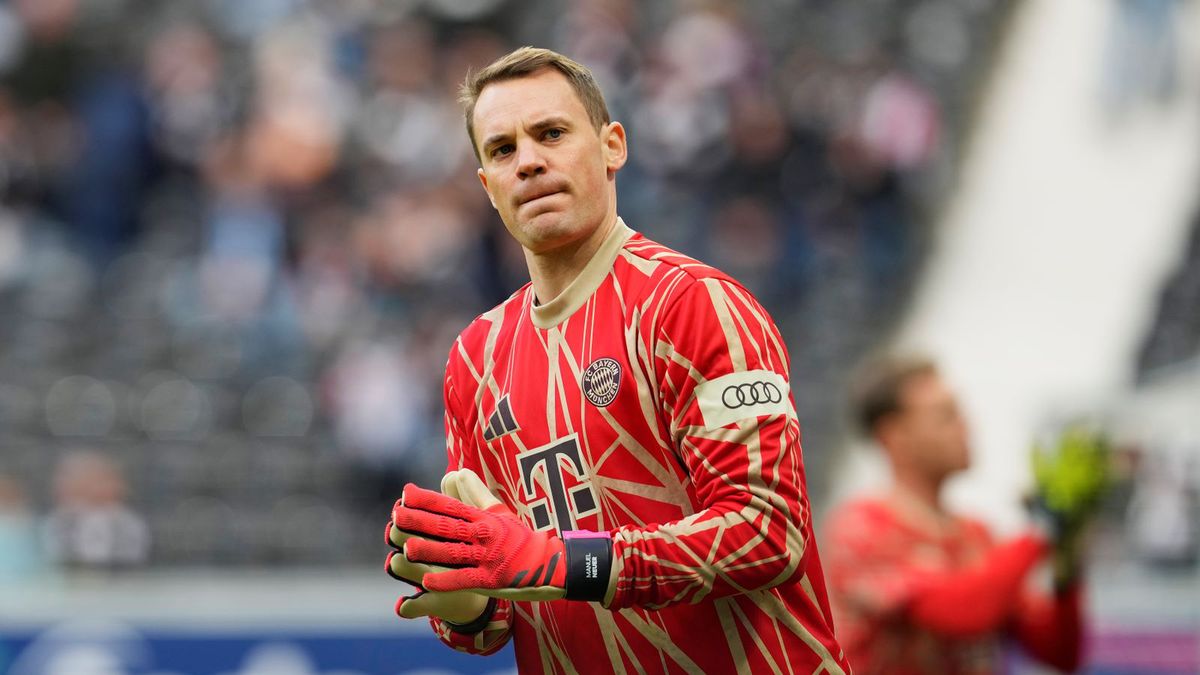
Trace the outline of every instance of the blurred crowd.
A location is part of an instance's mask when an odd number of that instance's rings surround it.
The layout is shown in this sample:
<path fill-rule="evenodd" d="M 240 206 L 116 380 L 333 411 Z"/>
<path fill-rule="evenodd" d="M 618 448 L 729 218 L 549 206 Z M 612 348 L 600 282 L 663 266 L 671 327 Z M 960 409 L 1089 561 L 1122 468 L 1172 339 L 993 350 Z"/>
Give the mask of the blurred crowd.
<path fill-rule="evenodd" d="M 868 347 L 881 339 L 902 306 L 923 248 L 923 218 L 953 174 L 959 132 L 1008 4 L 998 0 L 753 1 L 10 0 L 0 4 L 0 502 L 8 512 L 70 514 L 63 474 L 109 476 L 97 490 L 122 508 L 110 535 L 124 541 L 131 558 L 102 563 L 213 564 L 345 563 L 375 560 L 378 519 L 406 479 L 431 484 L 444 468 L 440 375 L 453 338 L 478 313 L 494 305 L 526 281 L 520 249 L 505 234 L 476 177 L 455 91 L 469 67 L 480 67 L 520 43 L 554 47 L 594 68 L 615 118 L 626 122 L 631 142 L 631 162 L 618 179 L 621 213 L 632 227 L 741 278 L 767 305 L 789 341 L 810 477 L 827 465 L 822 443 L 833 437 L 841 373 Z M 44 534 L 52 554 L 69 561 L 80 545 Z"/>

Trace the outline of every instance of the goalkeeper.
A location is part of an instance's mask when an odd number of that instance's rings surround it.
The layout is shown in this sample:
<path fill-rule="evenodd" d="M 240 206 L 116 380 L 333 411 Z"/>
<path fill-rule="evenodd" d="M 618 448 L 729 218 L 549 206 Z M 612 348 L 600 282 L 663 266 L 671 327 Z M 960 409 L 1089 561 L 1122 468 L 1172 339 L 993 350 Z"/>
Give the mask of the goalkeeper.
<path fill-rule="evenodd" d="M 834 633 L 806 490 L 798 418 L 790 392 L 789 357 L 772 318 L 748 291 L 728 275 L 643 237 L 617 216 L 616 175 L 628 158 L 625 129 L 611 118 L 595 79 L 585 67 L 548 49 L 520 48 L 468 78 L 462 90 L 468 132 L 480 164 L 479 180 L 505 226 L 524 251 L 531 282 L 465 328 L 450 352 L 443 388 L 449 469 L 440 493 L 408 484 L 388 526 L 389 572 L 419 589 L 399 601 L 396 612 L 405 617 L 429 616 L 438 637 L 457 650 L 489 654 L 512 638 L 519 672 L 780 673 L 837 675 L 850 672 Z"/>
<path fill-rule="evenodd" d="M 1081 646 L 1080 548 L 1083 531 L 1105 488 L 1107 451 L 1102 439 L 1081 429 L 1068 429 L 1058 440 L 1035 451 L 1034 529 L 1009 541 L 994 541 L 982 523 L 947 512 L 939 496 L 946 478 L 968 467 L 967 431 L 955 398 L 931 361 L 922 358 L 885 358 L 862 370 L 854 388 L 854 411 L 861 425 L 881 447 L 892 467 L 893 485 L 884 496 L 855 500 L 840 507 L 827 519 L 825 531 L 830 593 L 841 640 L 856 674 L 886 673 L 899 675 L 980 674 L 999 672 L 1003 644 L 1014 638 L 1035 659 L 1065 672 L 1079 667 Z M 1029 573 L 1045 559 L 1054 569 L 1053 589 L 1036 590 Z"/>

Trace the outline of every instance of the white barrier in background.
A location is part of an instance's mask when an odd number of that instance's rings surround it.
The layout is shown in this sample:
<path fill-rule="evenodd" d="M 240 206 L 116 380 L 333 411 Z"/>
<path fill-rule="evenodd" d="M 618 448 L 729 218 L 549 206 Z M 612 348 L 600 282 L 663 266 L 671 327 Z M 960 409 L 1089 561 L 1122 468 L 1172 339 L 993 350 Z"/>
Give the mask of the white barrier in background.
<path fill-rule="evenodd" d="M 1122 395 L 1130 385 L 1134 360 L 1155 310 L 1161 285 L 1178 259 L 1193 211 L 1200 203 L 1200 8 L 1194 3 L 1177 3 L 1184 19 L 1176 23 L 1182 49 L 1181 93 L 1173 103 L 1134 105 L 1118 118 L 1104 113 L 1100 84 L 1113 3 L 1094 0 L 1029 0 L 1019 8 L 975 127 L 960 181 L 936 227 L 935 248 L 898 341 L 900 346 L 932 352 L 961 392 L 973 430 L 974 467 L 951 486 L 949 502 L 1009 532 L 1024 521 L 1017 499 L 1028 482 L 1028 448 L 1031 437 L 1046 414 L 1102 406 Z M 881 478 L 880 459 L 859 449 L 838 473 L 839 493 L 853 492 Z"/>

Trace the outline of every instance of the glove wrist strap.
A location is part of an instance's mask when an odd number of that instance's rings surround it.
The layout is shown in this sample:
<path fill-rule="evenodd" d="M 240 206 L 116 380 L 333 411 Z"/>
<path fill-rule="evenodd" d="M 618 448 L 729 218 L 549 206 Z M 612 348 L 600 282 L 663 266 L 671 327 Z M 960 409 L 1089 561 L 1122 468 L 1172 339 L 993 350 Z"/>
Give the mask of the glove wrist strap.
<path fill-rule="evenodd" d="M 565 597 L 570 600 L 595 601 L 603 601 L 607 593 L 612 562 L 612 542 L 610 534 L 587 531 L 568 531 L 563 534 L 563 540 L 566 562 Z"/>
<path fill-rule="evenodd" d="M 450 629 L 456 633 L 467 635 L 477 634 L 487 627 L 495 612 L 497 603 L 496 598 L 489 598 L 486 607 L 479 617 L 468 623 L 464 624 L 460 624 L 443 619 L 443 621 Z"/>

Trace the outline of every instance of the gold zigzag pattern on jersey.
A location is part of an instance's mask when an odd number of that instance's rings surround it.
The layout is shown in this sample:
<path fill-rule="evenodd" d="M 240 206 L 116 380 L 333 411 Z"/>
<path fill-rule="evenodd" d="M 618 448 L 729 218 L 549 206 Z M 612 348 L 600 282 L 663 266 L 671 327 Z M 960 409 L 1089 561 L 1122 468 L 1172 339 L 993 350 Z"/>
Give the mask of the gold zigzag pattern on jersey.
<path fill-rule="evenodd" d="M 782 675 L 782 672 L 772 655 L 771 651 L 762 638 L 762 634 L 757 630 L 752 630 L 748 633 L 755 647 L 766 662 L 770 665 L 772 672 L 778 675 Z M 740 603 L 731 603 L 731 608 L 734 614 L 734 618 L 745 627 L 750 627 L 754 625 L 750 617 L 743 609 Z M 787 653 L 786 649 L 780 649 L 785 659 L 787 658 Z M 776 626 L 775 622 L 771 622 Z"/>
<path fill-rule="evenodd" d="M 541 611 L 542 602 L 513 602 L 514 612 L 534 628 L 535 637 L 538 643 L 538 650 L 542 663 L 542 671 L 548 673 L 558 673 L 577 674 L 577 671 L 565 652 L 557 635 L 552 625 L 546 621 L 552 621 L 552 617 Z"/>
<path fill-rule="evenodd" d="M 822 672 L 844 674 L 831 653 L 824 646 L 821 642 L 790 613 L 776 593 L 765 592 L 756 594 L 752 599 L 755 605 L 769 617 L 778 622 L 799 638 L 816 654 L 822 659 L 821 667 L 816 673 Z"/>
<path fill-rule="evenodd" d="M 640 464 L 658 480 L 660 487 L 643 486 L 644 491 L 636 494 L 665 503 L 687 503 L 686 489 L 678 478 L 672 475 L 658 462 L 653 460 L 653 456 L 628 430 L 623 427 L 606 408 L 591 408 L 592 411 L 597 412 L 617 436 L 617 440 L 623 448 L 638 460 Z M 583 370 L 579 360 L 571 350 L 570 345 L 564 340 L 561 344 L 562 359 L 553 361 L 553 368 L 557 370 L 564 360 L 571 373 L 573 383 L 581 381 Z M 601 498 L 609 498 L 607 491 L 608 483 L 601 473 L 602 464 L 596 464 L 592 467 L 598 479 L 596 487 L 602 493 Z"/>
<path fill-rule="evenodd" d="M 816 673 L 842 673 L 826 648 L 789 611 L 776 591 L 740 587 L 734 580 L 741 569 L 767 566 L 774 579 L 755 581 L 769 587 L 793 576 L 806 550 L 807 509 L 790 519 L 789 496 L 804 505 L 803 495 L 779 494 L 778 487 L 784 473 L 800 471 L 800 452 L 779 452 L 769 466 L 764 466 L 762 429 L 757 424 L 741 423 L 713 430 L 688 423 L 682 416 L 694 403 L 695 389 L 707 379 L 657 328 L 686 293 L 707 297 L 735 370 L 747 370 L 749 364 L 787 374 L 786 350 L 770 318 L 753 297 L 735 282 L 695 275 L 688 270 L 707 266 L 646 240 L 633 239 L 616 253 L 616 264 L 627 265 L 649 279 L 650 289 L 639 289 L 639 305 L 630 309 L 618 274 L 608 272 L 623 319 L 624 348 L 631 363 L 622 371 L 621 392 L 634 392 L 639 413 L 629 417 L 652 444 L 648 447 L 607 409 L 587 404 L 580 383 L 587 364 L 604 355 L 591 352 L 592 336 L 612 318 L 599 316 L 592 296 L 558 325 L 532 332 L 538 342 L 521 347 L 543 350 L 548 364 L 546 387 L 547 427 L 552 438 L 576 432 L 591 463 L 590 472 L 599 506 L 600 529 L 610 528 L 604 517 L 645 525 L 620 495 L 632 495 L 682 507 L 682 518 L 653 531 L 622 529 L 615 536 L 629 542 L 623 553 L 649 561 L 657 573 L 639 579 L 621 575 L 622 585 L 645 589 L 652 584 L 673 589 L 667 602 L 700 601 L 719 583 L 744 595 L 714 599 L 734 663 L 747 664 L 751 654 L 760 655 L 774 673 L 795 672 L 783 635 L 797 635 L 822 662 Z M 658 650 L 663 670 L 704 671 L 669 634 L 661 614 L 645 609 L 625 609 L 613 612 L 591 604 L 612 669 L 627 672 L 626 663 L 646 672 L 621 625 L 626 624 Z M 490 322 L 481 363 L 473 363 L 460 339 L 457 349 L 476 385 L 476 417 L 482 421 L 486 393 L 499 402 L 512 383 L 496 381 L 495 353 L 501 348 L 513 359 L 514 345 L 498 343 L 515 338 L 502 328 L 507 313 L 517 309 L 508 302 L 521 302 L 519 320 L 528 322 L 533 292 L 528 288 L 485 316 Z M 660 460 L 664 453 L 680 455 L 691 470 L 709 473 L 749 495 L 748 501 L 717 517 L 690 512 L 687 477 Z M 545 671 L 573 673 L 586 664 L 571 664 L 564 650 L 570 627 L 557 625 L 553 611 L 536 603 L 513 603 L 513 612 L 532 627 Z M 499 466 L 504 475 L 483 477 L 494 492 L 507 492 L 517 508 L 523 508 L 518 479 L 503 459 L 515 448 L 527 452 L 519 434 L 509 434 L 505 442 L 478 448 L 491 456 L 482 466 Z M 602 452 L 592 452 L 587 434 L 577 433 L 570 403 L 577 403 L 584 415 L 598 415 L 615 437 Z M 704 446 L 719 442 L 729 451 L 743 454 L 745 474 L 731 478 L 714 466 Z M 652 478 L 646 481 L 604 477 L 605 464 L 619 452 L 638 463 Z M 799 427 L 793 415 L 780 427 L 772 446 L 799 448 Z M 784 548 L 766 557 L 750 557 L 782 527 Z M 658 540 L 680 555 L 668 560 L 649 552 L 658 547 L 638 544 Z M 805 576 L 804 596 L 814 608 L 819 604 Z M 544 470 L 534 476 L 544 495 L 549 493 Z M 738 536 L 738 545 L 720 554 L 731 536 Z M 667 417 L 666 439 L 658 421 L 664 413 Z M 508 377 L 521 376 L 509 363 Z M 617 558 L 618 573 L 626 562 Z"/>
<path fill-rule="evenodd" d="M 765 501 L 769 504 L 775 501 L 776 497 L 771 489 L 761 481 L 761 458 L 752 457 L 749 475 L 750 481 L 757 489 L 752 488 L 752 493 L 757 492 L 756 498 Z M 730 330 L 731 323 L 728 319 L 728 307 L 733 303 L 723 292 L 714 292 L 715 285 L 708 285 L 709 292 L 716 310 L 720 313 L 723 305 L 726 309 L 727 313 L 722 320 L 722 325 L 728 341 L 733 342 L 741 342 L 736 330 Z M 698 382 L 704 379 L 695 375 L 695 370 L 687 360 L 677 353 L 672 345 L 660 343 L 656 351 L 667 357 L 677 356 L 679 361 L 693 374 L 693 379 Z M 786 524 L 789 529 L 787 540 L 789 544 L 788 548 L 797 553 L 802 553 L 803 546 L 796 546 L 796 543 L 802 543 L 803 538 L 795 524 L 790 522 Z M 750 441 L 746 445 L 751 455 L 756 454 L 757 446 L 753 439 L 737 438 L 722 438 L 719 440 L 730 441 Z M 744 548 L 721 561 L 716 561 L 716 567 L 719 567 L 721 563 L 730 564 L 748 550 Z M 798 563 L 801 556 L 797 555 L 791 561 L 784 573 L 790 576 Z M 769 330 L 761 330 L 764 323 L 762 316 L 757 317 L 760 329 L 763 333 L 770 333 Z M 770 513 L 769 509 L 758 508 L 751 511 L 757 511 L 756 515 L 764 513 Z M 764 518 L 763 533 L 769 526 L 769 518 Z M 742 328 L 746 335 L 752 334 L 748 327 L 743 323 Z M 755 355 L 762 361 L 768 361 L 761 352 Z M 699 451 L 694 444 L 690 444 L 694 452 Z M 706 464 L 707 460 L 700 456 L 701 462 Z M 718 538 L 723 535 L 723 529 L 718 532 Z M 767 561 L 758 561 L 754 564 L 763 564 Z M 744 368 L 744 353 L 741 360 Z M 718 436 L 723 436 L 726 434 L 714 434 Z M 743 518 L 747 515 L 744 509 Z M 731 646 L 737 642 L 731 641 Z M 778 467 L 780 460 L 775 463 Z M 738 429 L 735 433 L 740 432 Z M 732 430 L 724 430 L 727 432 Z M 716 544 L 714 544 L 714 552 Z M 660 560 L 660 564 L 664 562 Z"/>
<path fill-rule="evenodd" d="M 611 665 L 615 673 L 628 673 L 623 663 L 627 660 L 634 665 L 638 672 L 644 674 L 645 670 L 639 662 L 634 651 L 622 632 L 618 628 L 613 613 L 594 603 L 588 603 L 584 605 L 593 611 L 599 628 L 600 637 L 605 647 Z"/>
<path fill-rule="evenodd" d="M 652 644 L 659 650 L 660 654 L 670 659 L 685 671 L 693 673 L 704 673 L 703 669 L 683 652 L 665 629 L 650 622 L 634 609 L 624 609 L 619 611 L 619 615 Z"/>
<path fill-rule="evenodd" d="M 738 333 L 733 320 L 728 302 L 728 297 L 724 291 L 724 284 L 718 280 L 712 279 L 705 279 L 701 282 L 709 294 L 712 304 L 720 325 L 724 334 L 730 357 L 735 371 L 743 371 L 748 370 L 743 342 Z"/>
<path fill-rule="evenodd" d="M 749 666 L 744 645 L 735 625 L 731 609 L 735 602 L 731 599 L 724 598 L 715 601 L 717 614 L 727 641 L 730 646 L 731 652 L 739 673 L 750 674 Z"/>
<path fill-rule="evenodd" d="M 476 395 L 474 403 L 477 415 L 482 415 L 482 401 L 485 390 L 491 392 L 494 400 L 500 399 L 500 388 L 492 375 L 495 371 L 495 347 L 503 321 L 505 308 L 511 303 L 518 301 L 518 294 L 514 294 L 506 303 L 481 316 L 491 322 L 486 339 L 482 357 L 483 363 L 478 367 L 471 361 L 469 353 L 462 341 L 461 337 L 456 342 L 456 348 L 460 356 L 476 383 Z M 482 478 L 492 491 L 508 493 L 510 498 L 509 504 L 516 507 L 518 514 L 529 520 L 524 503 L 510 487 L 519 484 L 511 474 L 507 462 L 481 462 L 483 473 Z M 513 435 L 511 439 L 517 447 L 519 452 L 528 451 L 519 435 Z M 490 468 L 493 464 L 500 467 L 505 475 L 498 477 L 493 475 Z M 489 452 L 494 456 L 499 456 L 500 450 L 488 448 L 486 445 L 480 450 Z"/>
<path fill-rule="evenodd" d="M 652 277 L 661 265 L 659 261 L 648 259 L 634 254 L 633 251 L 637 250 L 631 245 L 620 251 L 619 256 L 646 277 Z"/>

